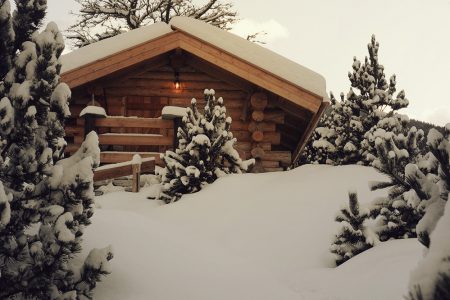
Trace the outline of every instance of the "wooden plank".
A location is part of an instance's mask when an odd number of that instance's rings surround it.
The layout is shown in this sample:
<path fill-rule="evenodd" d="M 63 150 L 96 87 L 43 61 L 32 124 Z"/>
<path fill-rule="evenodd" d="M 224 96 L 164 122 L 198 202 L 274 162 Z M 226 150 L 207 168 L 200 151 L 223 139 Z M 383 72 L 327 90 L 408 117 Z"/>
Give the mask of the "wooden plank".
<path fill-rule="evenodd" d="M 250 132 L 246 131 L 232 131 L 233 137 L 234 137 L 239 141 L 247 141 L 247 142 L 251 141 L 251 136 Z"/>
<path fill-rule="evenodd" d="M 156 160 L 152 159 L 143 159 L 141 165 L 141 174 L 154 174 L 155 170 Z"/>
<path fill-rule="evenodd" d="M 277 124 L 283 124 L 284 122 L 285 116 L 285 112 L 284 112 L 280 110 L 266 110 L 264 113 L 264 121 L 267 122 L 273 122 Z"/>
<path fill-rule="evenodd" d="M 251 151 L 251 149 L 258 146 L 262 148 L 262 149 L 266 151 L 270 151 L 271 149 L 271 144 L 269 143 L 257 143 L 257 144 L 249 142 L 242 142 L 238 141 L 235 145 L 235 148 L 239 150 L 246 151 Z"/>
<path fill-rule="evenodd" d="M 118 152 L 106 151 L 102 151 L 100 154 L 100 162 L 103 164 L 116 163 L 128 161 L 132 160 L 132 159 L 135 154 L 139 154 L 143 159 L 148 158 L 154 158 L 156 163 L 156 165 L 160 166 L 164 165 L 160 157 L 160 153 L 154 152 Z"/>
<path fill-rule="evenodd" d="M 248 125 L 248 131 L 253 132 L 255 131 L 272 132 L 276 131 L 276 123 L 266 122 L 250 122 Z"/>
<path fill-rule="evenodd" d="M 173 129 L 173 121 L 169 120 L 158 119 L 152 118 L 123 118 L 107 117 L 109 118 L 96 119 L 95 124 L 98 127 L 123 128 L 135 128 L 158 129 L 162 128 L 167 129 Z"/>
<path fill-rule="evenodd" d="M 114 167 L 106 169 L 94 170 L 94 182 L 117 178 L 119 177 L 128 176 L 132 174 L 132 165 L 130 164 L 128 165 Z"/>
<path fill-rule="evenodd" d="M 214 77 L 202 72 L 186 72 L 180 71 L 180 81 L 200 81 L 219 82 L 223 80 Z M 168 80 L 173 81 L 174 77 L 174 72 L 158 71 L 151 71 L 143 73 L 137 75 L 133 75 L 129 77 L 131 79 L 136 78 L 145 79 Z"/>
<path fill-rule="evenodd" d="M 248 122 L 244 122 L 239 120 L 233 120 L 231 126 L 231 128 L 232 132 L 241 130 L 244 131 L 248 131 L 249 125 L 249 123 Z"/>
<path fill-rule="evenodd" d="M 99 134 L 99 145 L 117 145 L 150 146 L 172 146 L 173 142 L 173 138 L 169 136 L 154 135 L 136 134 Z"/>
<path fill-rule="evenodd" d="M 73 136 L 83 135 L 84 133 L 84 129 L 83 127 L 75 126 L 66 125 L 64 129 L 65 131 L 66 136 L 70 137 Z"/>
<path fill-rule="evenodd" d="M 133 175 L 133 183 L 139 183 L 139 178 L 141 173 L 154 173 L 155 167 L 155 159 L 144 159 L 141 164 L 132 164 L 131 161 L 128 164 L 115 166 L 113 165 L 106 166 L 106 168 L 99 168 L 94 171 L 94 182 L 112 179 L 127 176 Z M 137 188 L 136 184 L 134 188 Z"/>
<path fill-rule="evenodd" d="M 110 81 L 102 86 L 106 88 L 117 87 L 125 88 L 128 87 L 142 87 L 154 89 L 174 89 L 173 82 L 174 78 L 171 80 L 155 80 L 149 79 L 135 78 L 133 79 L 120 79 L 116 81 Z M 226 83 L 218 81 L 213 82 L 211 81 L 182 81 L 182 78 L 180 76 L 181 89 L 202 90 L 206 89 L 225 90 L 234 90 L 238 91 L 239 89 Z"/>
<path fill-rule="evenodd" d="M 170 89 L 155 89 L 144 87 L 139 88 L 133 87 L 119 87 L 111 87 L 106 89 L 106 93 L 107 97 L 114 96 L 120 97 L 125 96 L 147 96 L 151 97 L 155 96 L 159 97 L 182 98 L 187 98 L 189 99 L 196 98 L 203 99 L 203 92 L 204 88 L 195 90 L 193 89 L 182 89 L 178 90 Z M 233 90 L 234 91 L 226 90 L 216 90 L 217 97 L 223 97 L 225 100 L 229 98 L 237 99 L 244 98 L 246 94 L 241 91 Z"/>
<path fill-rule="evenodd" d="M 141 165 L 139 164 L 132 164 L 132 192 L 134 193 L 138 193 L 140 189 L 140 183 Z"/>

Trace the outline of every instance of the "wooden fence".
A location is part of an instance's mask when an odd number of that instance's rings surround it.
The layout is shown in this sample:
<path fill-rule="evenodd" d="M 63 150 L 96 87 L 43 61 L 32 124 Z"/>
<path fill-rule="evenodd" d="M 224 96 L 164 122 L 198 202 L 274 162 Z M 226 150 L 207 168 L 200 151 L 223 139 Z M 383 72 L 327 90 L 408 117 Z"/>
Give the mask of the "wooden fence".
<path fill-rule="evenodd" d="M 132 192 L 139 192 L 140 186 L 140 175 L 154 173 L 155 169 L 155 158 L 146 158 L 142 159 L 139 155 L 135 155 L 131 161 L 125 162 L 105 165 L 97 168 L 94 172 L 94 182 L 97 182 L 127 176 L 132 175 Z"/>
<path fill-rule="evenodd" d="M 174 127 L 175 121 L 156 118 L 116 117 L 97 118 L 91 115 L 89 115 L 84 118 L 77 119 L 76 126 L 66 126 L 66 135 L 73 140 L 73 144 L 69 144 L 66 151 L 70 154 L 76 151 L 83 141 L 86 134 L 92 130 L 97 131 L 99 138 L 99 143 L 101 147 L 101 156 L 100 160 L 102 164 L 109 164 L 130 161 L 135 154 L 139 154 L 143 158 L 154 158 L 156 165 L 163 165 L 159 155 L 172 147 L 175 143 L 174 136 Z M 93 120 L 88 120 L 88 118 L 93 118 Z M 151 149 L 154 151 L 147 151 Z"/>

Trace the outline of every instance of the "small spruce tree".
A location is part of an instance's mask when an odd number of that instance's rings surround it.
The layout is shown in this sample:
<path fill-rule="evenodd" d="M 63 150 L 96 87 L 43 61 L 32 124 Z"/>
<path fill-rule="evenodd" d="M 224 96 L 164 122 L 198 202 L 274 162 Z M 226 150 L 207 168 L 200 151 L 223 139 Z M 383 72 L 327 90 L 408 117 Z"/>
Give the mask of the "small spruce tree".
<path fill-rule="evenodd" d="M 349 203 L 348 207 L 342 208 L 336 217 L 336 221 L 340 223 L 341 227 L 340 231 L 336 236 L 336 238 L 330 249 L 332 253 L 336 255 L 336 264 L 339 265 L 345 262 L 356 255 L 372 247 L 376 239 L 370 231 L 365 224 L 365 222 L 369 217 L 369 210 L 360 208 L 356 193 L 351 192 L 349 195 Z"/>
<path fill-rule="evenodd" d="M 222 98 L 216 99 L 214 90 L 205 90 L 204 95 L 206 104 L 203 113 L 198 110 L 196 99 L 192 99 L 191 106 L 187 110 L 177 134 L 178 146 L 175 151 L 167 151 L 163 157 L 165 168 L 161 169 L 160 173 L 162 180 L 162 189 L 159 198 L 167 203 L 177 201 L 184 194 L 197 192 L 206 184 L 214 182 L 217 178 L 226 174 L 246 172 L 255 160 L 242 161 L 234 146 L 236 140 L 230 130 L 232 119 L 226 116 L 226 110 Z"/>
<path fill-rule="evenodd" d="M 331 112 L 322 118 L 313 136 L 304 152 L 301 163 L 323 163 L 336 165 L 360 163 L 368 165 L 364 158 L 374 149 L 369 147 L 371 143 L 366 143 L 362 146 L 368 132 L 385 118 L 394 115 L 399 109 L 409 106 L 404 91 L 396 92 L 396 75 L 391 76 L 388 83 L 383 67 L 379 62 L 378 54 L 379 44 L 373 35 L 371 41 L 368 45 L 369 58 L 367 56 L 363 64 L 355 57 L 353 61 L 352 70 L 348 75 L 351 85 L 350 89 L 346 96 L 342 92 L 340 102 L 331 95 Z"/>
<path fill-rule="evenodd" d="M 430 158 L 425 165 L 426 165 L 437 174 L 439 181 L 435 184 L 439 189 L 439 195 L 435 197 L 427 204 L 425 214 L 419 223 L 417 227 L 420 242 L 428 248 L 424 258 L 417 267 L 411 274 L 409 286 L 409 294 L 408 299 L 412 300 L 427 299 L 450 299 L 450 241 L 449 237 L 450 215 L 450 206 L 449 202 L 450 192 L 450 123 L 445 126 L 443 134 L 434 128 L 430 130 L 427 137 L 427 143 L 430 149 Z"/>
<path fill-rule="evenodd" d="M 396 239 L 403 238 L 416 237 L 416 228 L 417 224 L 423 215 L 426 202 L 434 195 L 436 191 L 433 187 L 433 177 L 426 176 L 416 165 L 422 160 L 418 146 L 419 142 L 423 139 L 423 131 L 417 129 L 413 126 L 405 137 L 402 133 L 397 134 L 379 129 L 375 143 L 376 155 L 370 164 L 381 172 L 387 175 L 390 181 L 385 182 L 372 182 L 371 187 L 372 190 L 390 188 L 387 197 L 382 197 L 374 201 L 371 211 L 371 215 L 376 219 L 377 231 L 381 241 L 385 241 L 392 238 Z M 427 185 L 426 182 L 432 183 Z"/>
<path fill-rule="evenodd" d="M 0 22 L 7 27 L 0 29 L 0 35 L 9 37 L 7 41 L 0 41 L 0 47 L 8 50 L 0 55 L 0 195 L 0 299 L 92 299 L 92 292 L 100 276 L 109 272 L 107 261 L 113 257 L 110 248 L 92 250 L 85 261 L 78 268 L 74 262 L 75 255 L 80 252 L 83 232 L 93 213 L 93 170 L 99 163 L 98 137 L 95 133 L 89 134 L 79 150 L 69 158 L 63 159 L 63 151 L 66 144 L 64 137 L 64 120 L 69 114 L 68 103 L 71 93 L 67 85 L 59 82 L 61 66 L 59 58 L 64 48 L 63 39 L 55 23 L 49 23 L 41 33 L 37 31 L 45 14 L 46 0 L 32 0 L 16 1 L 17 10 L 11 16 L 9 1 L 0 1 Z"/>

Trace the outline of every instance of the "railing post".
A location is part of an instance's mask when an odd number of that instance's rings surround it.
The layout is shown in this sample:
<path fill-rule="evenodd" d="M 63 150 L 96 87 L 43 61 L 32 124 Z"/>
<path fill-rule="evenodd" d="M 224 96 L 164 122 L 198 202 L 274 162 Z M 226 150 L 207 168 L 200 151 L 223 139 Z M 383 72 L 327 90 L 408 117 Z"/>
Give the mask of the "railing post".
<path fill-rule="evenodd" d="M 80 114 L 80 118 L 84 118 L 85 121 L 84 126 L 84 137 L 85 137 L 92 131 L 96 131 L 95 120 L 99 118 L 106 118 L 107 116 L 105 111 L 102 107 L 94 106 L 87 106 L 82 110 Z"/>
<path fill-rule="evenodd" d="M 178 146 L 178 137 L 177 139 L 178 128 L 182 126 L 182 118 L 187 115 L 186 114 L 186 108 L 181 107 L 169 106 L 165 106 L 162 111 L 162 119 L 171 120 L 173 120 L 174 127 L 173 146 L 175 150 Z"/>
<path fill-rule="evenodd" d="M 137 154 L 133 156 L 132 163 L 132 192 L 134 193 L 138 193 L 140 189 L 140 177 L 142 160 L 140 156 L 140 155 Z"/>

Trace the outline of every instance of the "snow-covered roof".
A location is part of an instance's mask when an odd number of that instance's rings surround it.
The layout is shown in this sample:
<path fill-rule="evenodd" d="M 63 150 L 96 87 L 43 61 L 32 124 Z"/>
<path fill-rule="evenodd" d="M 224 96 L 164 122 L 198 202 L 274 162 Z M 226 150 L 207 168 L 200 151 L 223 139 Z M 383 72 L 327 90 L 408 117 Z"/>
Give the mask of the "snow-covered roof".
<path fill-rule="evenodd" d="M 195 37 L 247 62 L 303 89 L 322 97 L 326 101 L 328 98 L 326 91 L 326 83 L 324 77 L 317 73 L 268 49 L 247 40 L 227 31 L 218 28 L 198 20 L 186 17 L 174 17 L 171 21 L 169 25 L 165 23 L 158 23 L 130 31 L 95 43 L 81 48 L 62 56 L 62 73 L 68 72 L 88 64 L 105 58 L 111 55 L 157 38 L 177 30 Z"/>
<path fill-rule="evenodd" d="M 268 49 L 229 32 L 195 19 L 186 17 L 174 17 L 169 24 L 174 28 L 194 36 L 248 62 L 290 82 L 326 99 L 328 98 L 326 91 L 326 85 L 325 78 L 321 75 Z"/>
<path fill-rule="evenodd" d="M 169 25 L 165 23 L 158 23 L 132 30 L 113 37 L 102 40 L 78 49 L 61 56 L 62 68 L 61 73 L 64 73 L 104 58 L 111 55 L 159 37 L 172 32 L 174 32 Z"/>

